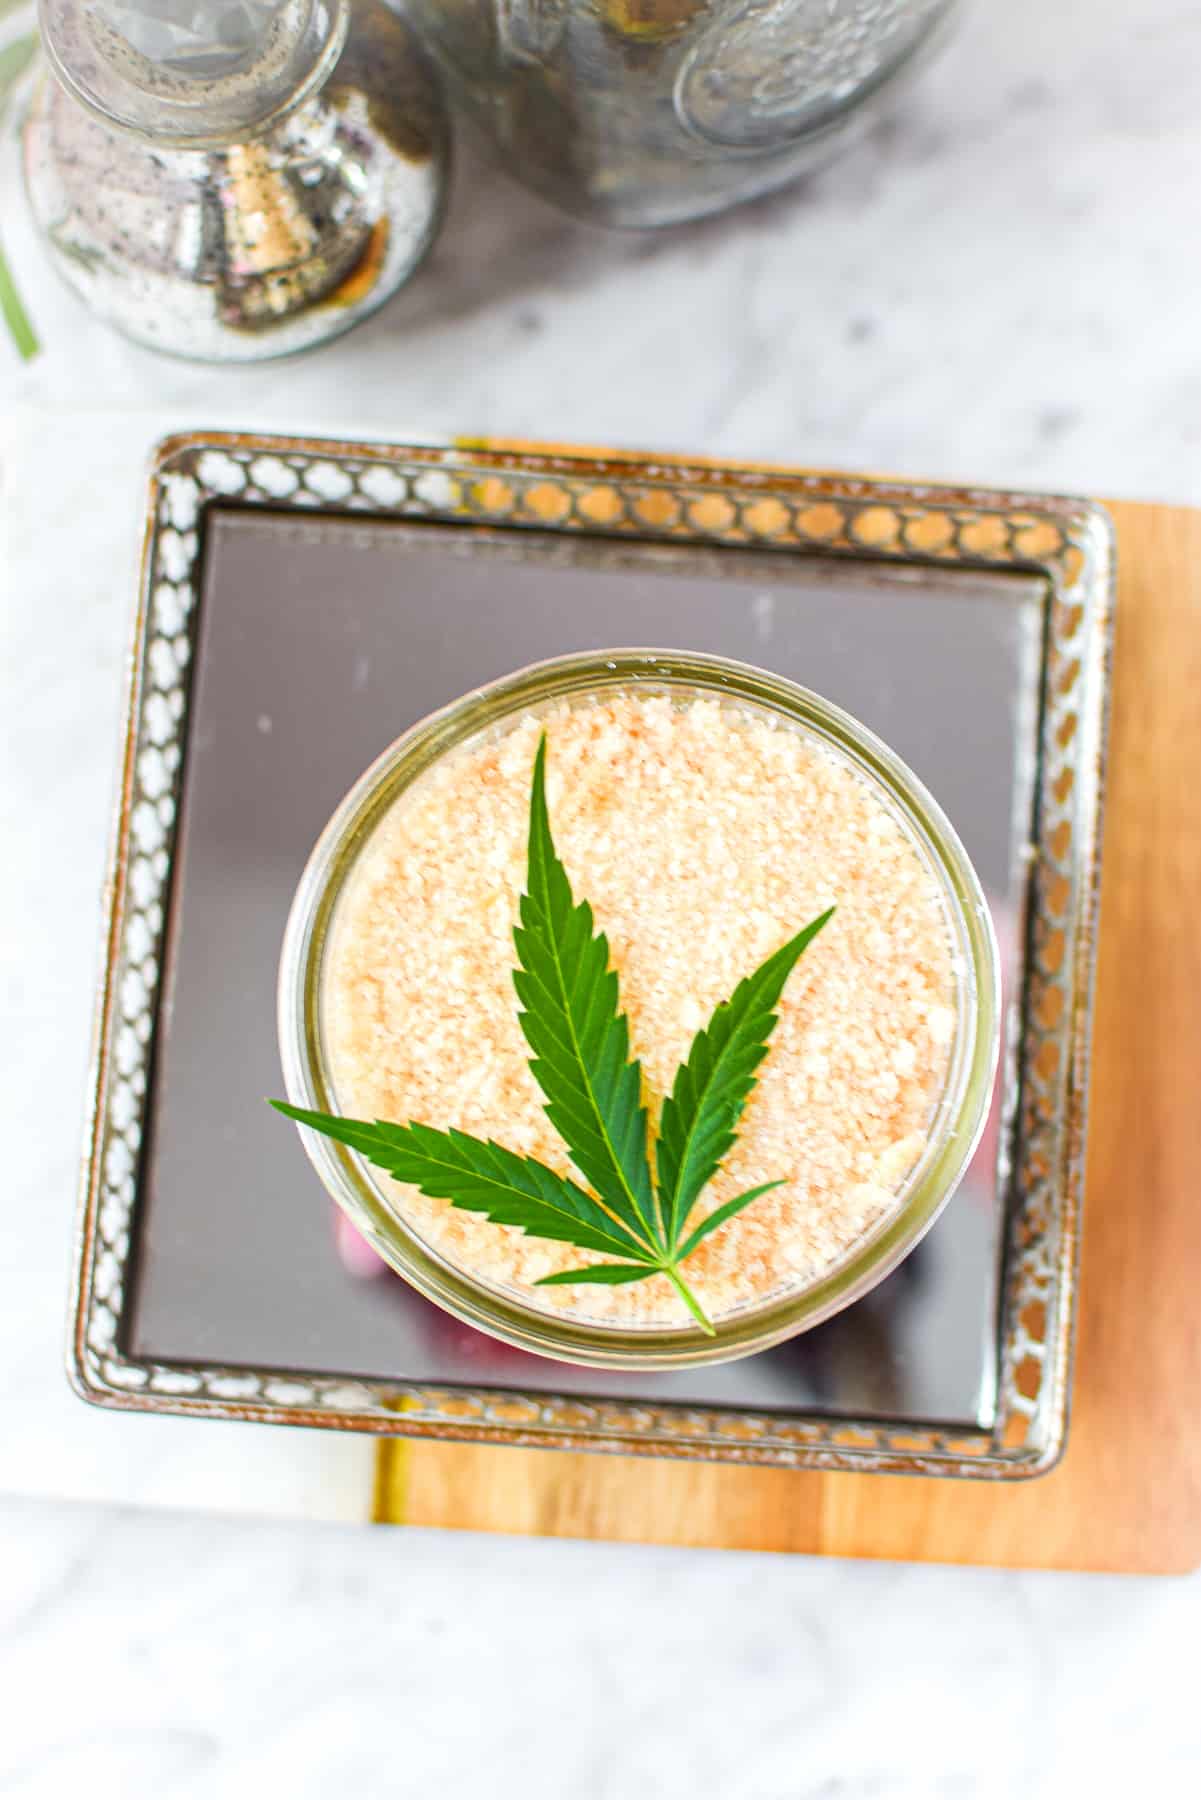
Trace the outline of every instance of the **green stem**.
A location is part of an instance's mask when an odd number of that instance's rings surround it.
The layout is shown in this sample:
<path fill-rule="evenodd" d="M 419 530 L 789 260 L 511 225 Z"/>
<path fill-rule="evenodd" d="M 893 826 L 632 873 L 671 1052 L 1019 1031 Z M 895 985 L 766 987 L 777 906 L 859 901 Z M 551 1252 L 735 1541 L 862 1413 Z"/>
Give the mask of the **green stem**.
<path fill-rule="evenodd" d="M 0 311 L 7 325 L 19 354 L 23 360 L 28 361 L 38 353 L 40 345 L 21 300 L 2 250 L 0 250 Z"/>
<path fill-rule="evenodd" d="M 674 1266 L 665 1266 L 663 1270 L 692 1315 L 705 1333 L 710 1336 L 716 1336 L 715 1328 L 703 1312 L 695 1297 Z"/>

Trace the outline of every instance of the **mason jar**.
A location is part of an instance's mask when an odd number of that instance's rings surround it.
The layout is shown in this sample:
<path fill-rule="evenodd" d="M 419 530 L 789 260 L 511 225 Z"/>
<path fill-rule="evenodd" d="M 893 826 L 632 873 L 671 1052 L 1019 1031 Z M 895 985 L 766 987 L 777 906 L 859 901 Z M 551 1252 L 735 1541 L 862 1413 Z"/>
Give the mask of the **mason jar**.
<path fill-rule="evenodd" d="M 289 1102 L 301 1108 L 343 1114 L 330 1057 L 329 955 L 347 885 L 383 818 L 440 760 L 539 714 L 637 690 L 684 704 L 707 697 L 798 733 L 860 777 L 915 848 L 937 892 L 949 935 L 953 1022 L 943 1086 L 930 1108 L 921 1148 L 885 1214 L 816 1277 L 714 1317 L 712 1338 L 687 1325 L 581 1320 L 538 1300 L 538 1290 L 492 1284 L 426 1242 L 402 1214 L 394 1184 L 354 1151 L 305 1127 L 301 1133 L 307 1153 L 329 1193 L 383 1259 L 426 1297 L 469 1324 L 521 1348 L 571 1362 L 613 1368 L 667 1368 L 736 1358 L 763 1349 L 816 1324 L 859 1298 L 891 1271 L 927 1231 L 961 1179 L 983 1129 L 991 1094 L 999 1039 L 998 958 L 986 901 L 964 850 L 941 809 L 900 759 L 863 726 L 832 704 L 778 676 L 724 659 L 696 654 L 638 650 L 574 655 L 538 664 L 466 695 L 407 730 L 356 783 L 325 829 L 301 877 L 286 928 L 279 975 L 278 1022 L 284 1081 Z M 504 1119 L 488 1129 L 503 1144 Z"/>
<path fill-rule="evenodd" d="M 513 175 L 571 213 L 612 226 L 653 227 L 690 219 L 754 197 L 817 166 L 875 114 L 876 104 L 936 44 L 956 0 L 407 0 L 406 10 L 440 63 L 462 108 L 486 134 Z"/>

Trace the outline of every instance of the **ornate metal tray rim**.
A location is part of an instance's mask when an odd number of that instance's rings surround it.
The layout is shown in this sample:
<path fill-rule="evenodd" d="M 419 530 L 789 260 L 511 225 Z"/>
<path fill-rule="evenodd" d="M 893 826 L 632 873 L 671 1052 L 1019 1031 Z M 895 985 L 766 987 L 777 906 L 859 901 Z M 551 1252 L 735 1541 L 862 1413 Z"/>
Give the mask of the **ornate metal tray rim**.
<path fill-rule="evenodd" d="M 1078 1257 L 1114 593 L 1113 527 L 1103 508 L 1084 500 L 890 481 L 767 466 L 491 441 L 401 446 L 202 431 L 167 437 L 154 455 L 130 663 L 123 754 L 104 904 L 103 956 L 74 1257 L 68 1372 L 78 1394 L 99 1406 L 396 1435 L 829 1469 L 1007 1479 L 1037 1476 L 1053 1466 L 1066 1444 Z M 1001 1291 L 998 1410 L 991 1431 L 644 1404 L 136 1360 L 121 1348 L 122 1313 L 130 1275 L 139 1150 L 160 991 L 162 935 L 184 735 L 201 513 L 210 502 L 497 526 L 934 566 L 1031 573 L 1044 580 L 1047 598 L 1038 788 L 1027 922 L 1028 954 L 1018 1061 L 1011 1071 L 1013 1153 Z"/>

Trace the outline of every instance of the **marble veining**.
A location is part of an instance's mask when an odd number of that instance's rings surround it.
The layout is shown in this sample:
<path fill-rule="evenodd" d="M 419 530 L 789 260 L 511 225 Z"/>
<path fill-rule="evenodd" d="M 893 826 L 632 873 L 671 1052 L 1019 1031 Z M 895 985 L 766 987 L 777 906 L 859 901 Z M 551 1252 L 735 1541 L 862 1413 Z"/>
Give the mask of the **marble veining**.
<path fill-rule="evenodd" d="M 104 1800 L 146 1795 L 231 1800 L 267 1791 L 320 1800 L 332 1793 L 558 1796 L 614 1800 L 645 1793 L 677 1800 L 702 1792 L 769 1800 L 1012 1800 L 1013 1794 L 1118 1796 L 1150 1781 L 1163 1793 L 1187 1793 L 1201 1750 L 1201 1727 L 1192 1695 L 1198 1583 L 1049 1577 L 443 1535 L 239 1521 L 9 1501 L 0 1538 L 0 1622 L 8 1724 L 0 1750 L 0 1794 L 43 1800 L 76 1790 Z"/>

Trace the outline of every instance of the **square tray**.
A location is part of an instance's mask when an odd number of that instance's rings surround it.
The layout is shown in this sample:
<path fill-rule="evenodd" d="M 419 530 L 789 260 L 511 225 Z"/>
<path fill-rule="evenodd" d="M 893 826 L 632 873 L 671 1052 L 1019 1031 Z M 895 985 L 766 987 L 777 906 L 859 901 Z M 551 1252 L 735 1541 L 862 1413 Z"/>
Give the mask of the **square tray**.
<path fill-rule="evenodd" d="M 204 434 L 166 441 L 152 479 L 110 891 L 92 1113 L 79 1227 L 73 1377 L 85 1398 L 117 1406 L 427 1436 L 826 1467 L 1019 1477 L 1048 1468 L 1064 1444 L 1070 1369 L 1112 598 L 1112 545 L 1106 514 L 1089 503 L 511 447 L 389 447 Z M 839 700 L 885 736 L 932 786 L 965 840 L 992 900 L 1008 974 L 1007 1038 L 988 1149 L 925 1244 L 878 1291 L 818 1331 L 744 1362 L 669 1375 L 610 1376 L 521 1355 L 452 1322 L 397 1281 L 356 1281 L 335 1254 L 326 1205 L 297 1144 L 260 1101 L 278 1087 L 273 994 L 279 939 L 293 885 L 324 819 L 361 768 L 415 718 L 467 688 L 539 656 L 617 641 L 711 650 L 769 665 Z"/>

